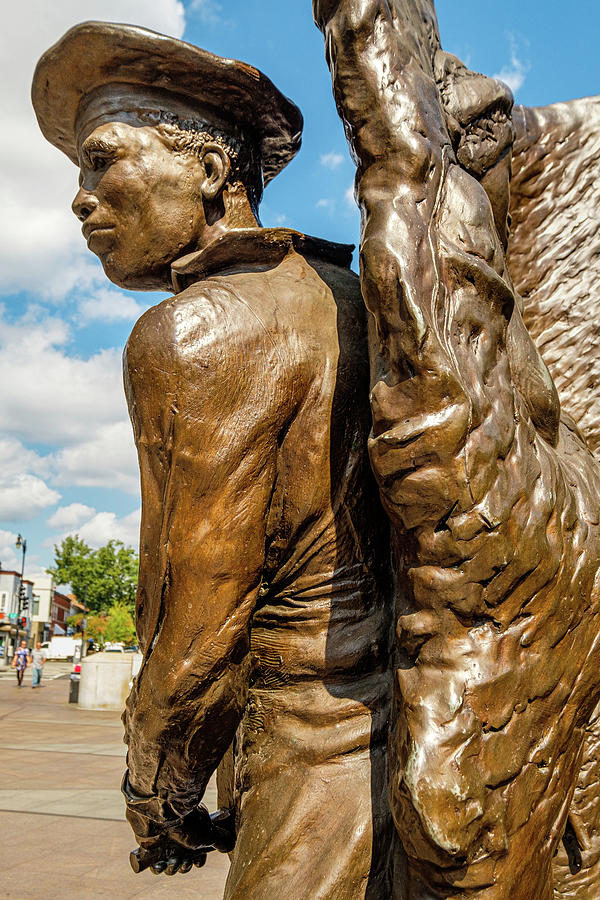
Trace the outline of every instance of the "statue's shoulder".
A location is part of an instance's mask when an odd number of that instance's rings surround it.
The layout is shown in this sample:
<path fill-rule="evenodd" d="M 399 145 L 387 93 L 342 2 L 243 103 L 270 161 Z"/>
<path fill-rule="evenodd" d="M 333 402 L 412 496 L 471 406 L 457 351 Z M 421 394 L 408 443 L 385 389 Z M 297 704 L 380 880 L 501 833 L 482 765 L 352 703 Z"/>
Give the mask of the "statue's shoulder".
<path fill-rule="evenodd" d="M 264 332 L 264 327 L 240 294 L 225 278 L 199 280 L 178 293 L 147 310 L 135 324 L 127 343 L 125 357 L 128 365 L 151 362 L 153 366 L 171 369 L 193 359 L 206 367 L 213 363 L 222 367 L 233 347 L 256 341 Z"/>
<path fill-rule="evenodd" d="M 311 292 L 322 292 L 323 281 L 337 297 L 344 299 L 346 295 L 353 301 L 360 293 L 358 278 L 350 269 L 354 247 L 317 238 L 289 228 L 270 228 L 256 227 L 231 230 L 223 234 L 204 248 L 179 259 L 172 266 L 173 281 L 187 296 L 189 288 L 201 291 L 207 279 L 213 280 L 242 300 L 258 306 L 260 314 L 269 317 L 270 307 L 285 300 L 287 294 L 293 295 L 295 305 L 310 296 Z"/>
<path fill-rule="evenodd" d="M 192 283 L 173 298 L 169 312 L 173 346 L 176 351 L 188 353 L 192 349 L 207 353 L 213 345 L 221 357 L 224 348 L 253 343 L 266 336 L 265 324 L 254 308 L 249 290 L 242 280 L 226 276 L 217 276 Z"/>
<path fill-rule="evenodd" d="M 343 316 L 344 321 L 353 316 L 361 333 L 363 311 L 358 278 L 349 268 L 353 248 L 310 237 L 289 229 L 268 229 L 256 228 L 227 233 L 203 250 L 182 258 L 172 265 L 173 281 L 179 292 L 145 312 L 134 327 L 126 349 L 126 358 L 129 365 L 136 360 L 172 371 L 180 363 L 193 361 L 208 370 L 213 364 L 222 371 L 233 360 L 242 357 L 248 370 L 262 358 L 275 352 L 288 368 L 293 367 L 298 353 L 303 361 L 308 353 L 299 351 L 305 346 L 320 347 L 323 355 L 327 352 L 326 326 L 331 318 L 332 344 L 337 344 L 337 323 L 340 308 L 349 310 Z M 315 342 L 313 332 L 318 327 L 322 338 Z"/>
<path fill-rule="evenodd" d="M 141 361 L 150 354 L 164 353 L 169 344 L 172 331 L 172 297 L 150 308 L 136 321 L 125 346 L 124 357 L 124 363 L 130 367 Z"/>

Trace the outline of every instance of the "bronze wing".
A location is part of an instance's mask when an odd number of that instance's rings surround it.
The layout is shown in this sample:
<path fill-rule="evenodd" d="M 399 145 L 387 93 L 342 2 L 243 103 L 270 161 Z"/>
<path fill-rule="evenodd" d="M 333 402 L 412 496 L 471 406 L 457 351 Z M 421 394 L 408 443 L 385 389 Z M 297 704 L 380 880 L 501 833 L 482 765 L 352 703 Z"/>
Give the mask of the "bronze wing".
<path fill-rule="evenodd" d="M 539 108 L 515 107 L 513 114 L 516 136 L 513 155 L 513 173 L 511 185 L 511 229 L 508 253 L 508 264 L 515 286 L 525 302 L 525 322 L 553 376 L 564 410 L 574 418 L 591 448 L 597 453 L 600 446 L 600 231 L 598 224 L 600 205 L 600 97 L 591 97 Z"/>

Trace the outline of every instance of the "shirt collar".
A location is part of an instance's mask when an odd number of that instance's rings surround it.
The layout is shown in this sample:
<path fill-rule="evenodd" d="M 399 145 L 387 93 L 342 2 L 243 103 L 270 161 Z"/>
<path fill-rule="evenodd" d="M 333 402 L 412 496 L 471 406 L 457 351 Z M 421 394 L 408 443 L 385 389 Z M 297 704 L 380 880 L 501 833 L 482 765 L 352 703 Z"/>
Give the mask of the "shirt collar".
<path fill-rule="evenodd" d="M 291 229 L 283 228 L 254 228 L 228 230 L 202 249 L 182 257 L 174 262 L 171 267 L 172 284 L 176 293 L 193 283 L 216 274 L 241 270 L 269 268 L 280 263 L 288 253 L 294 250 L 304 256 L 316 257 L 349 269 L 354 245 L 340 244 L 313 237 Z"/>

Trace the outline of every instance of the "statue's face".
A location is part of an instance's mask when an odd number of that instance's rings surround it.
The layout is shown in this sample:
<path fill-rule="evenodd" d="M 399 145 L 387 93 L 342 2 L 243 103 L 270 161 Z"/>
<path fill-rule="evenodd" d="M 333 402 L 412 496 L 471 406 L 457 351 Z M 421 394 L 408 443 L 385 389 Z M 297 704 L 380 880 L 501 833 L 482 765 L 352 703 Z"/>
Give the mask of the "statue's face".
<path fill-rule="evenodd" d="M 123 288 L 147 290 L 171 288 L 170 264 L 177 258 L 202 246 L 202 234 L 206 227 L 198 175 L 199 162 L 196 158 L 173 152 L 153 127 L 132 125 L 121 121 L 108 121 L 82 133 L 79 142 L 80 188 L 73 203 L 73 211 L 83 223 L 82 230 L 90 250 L 98 256 L 109 279 Z"/>

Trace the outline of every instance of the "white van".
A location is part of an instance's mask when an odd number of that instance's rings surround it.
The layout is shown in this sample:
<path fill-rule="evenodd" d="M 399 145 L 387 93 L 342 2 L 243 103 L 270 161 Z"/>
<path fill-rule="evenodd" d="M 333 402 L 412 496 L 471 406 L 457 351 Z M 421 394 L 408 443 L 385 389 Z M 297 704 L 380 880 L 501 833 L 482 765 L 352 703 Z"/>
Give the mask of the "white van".
<path fill-rule="evenodd" d="M 77 639 L 73 637 L 61 636 L 55 636 L 50 641 L 42 643 L 41 648 L 46 654 L 46 658 L 50 660 L 73 660 L 76 644 L 81 644 L 81 638 Z"/>

